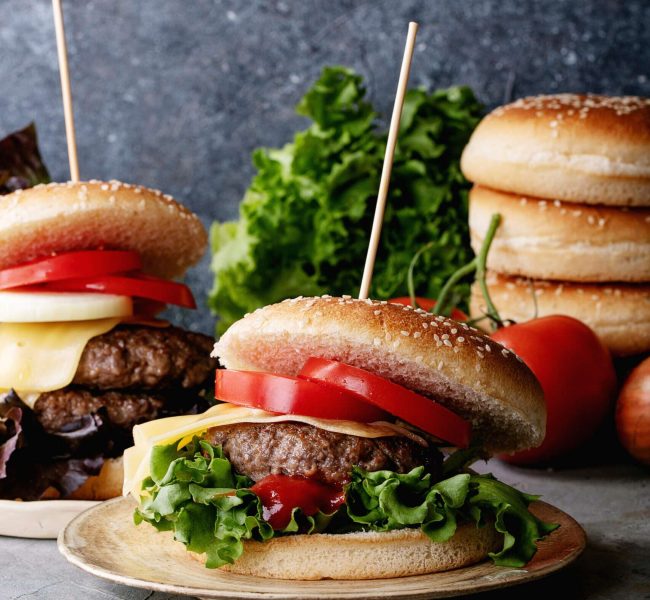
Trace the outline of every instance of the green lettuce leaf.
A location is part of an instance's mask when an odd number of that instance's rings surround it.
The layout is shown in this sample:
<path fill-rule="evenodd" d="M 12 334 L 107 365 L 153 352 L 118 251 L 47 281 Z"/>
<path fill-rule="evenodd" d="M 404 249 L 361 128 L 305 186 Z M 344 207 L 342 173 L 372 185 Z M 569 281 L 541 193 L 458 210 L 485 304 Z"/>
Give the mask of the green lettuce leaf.
<path fill-rule="evenodd" d="M 260 306 L 293 296 L 354 293 L 360 283 L 387 138 L 376 130 L 377 115 L 366 99 L 361 76 L 344 67 L 328 67 L 297 106 L 297 112 L 313 121 L 306 130 L 296 133 L 293 142 L 279 149 L 258 149 L 252 156 L 257 172 L 244 196 L 237 222 L 214 223 L 211 229 L 212 265 L 216 280 L 208 304 L 219 317 L 218 332 L 223 332 L 233 321 Z M 467 183 L 459 169 L 459 156 L 482 112 L 470 88 L 457 87 L 430 93 L 411 89 L 406 96 L 381 244 L 374 272 L 372 295 L 380 299 L 407 294 L 406 272 L 416 250 L 432 241 L 431 247 L 421 256 L 415 275 L 417 293 L 434 298 L 451 273 L 471 259 L 467 223 Z M 460 292 L 468 295 L 467 285 Z"/>
<path fill-rule="evenodd" d="M 488 475 L 479 475 L 460 473 L 434 484 L 422 466 L 418 467 L 406 474 L 399 474 L 388 471 L 368 472 L 358 468 L 353 469 L 352 480 L 346 490 L 347 511 L 351 520 L 368 530 L 383 531 L 418 525 L 429 538 L 437 543 L 447 541 L 454 535 L 459 521 L 475 521 L 477 526 L 487 526 L 491 522 L 497 531 L 504 534 L 503 548 L 489 555 L 497 565 L 516 567 L 524 566 L 536 552 L 535 542 L 557 528 L 556 524 L 544 523 L 528 511 L 528 504 L 538 498 L 520 492 Z"/>
<path fill-rule="evenodd" d="M 172 530 L 175 539 L 185 544 L 188 550 L 206 554 L 206 567 L 215 568 L 235 561 L 243 552 L 242 540 L 251 539 L 265 540 L 273 536 L 273 529 L 263 518 L 261 501 L 249 488 L 252 483 L 249 479 L 233 473 L 230 462 L 224 458 L 221 448 L 195 438 L 187 447 L 177 451 L 175 444 L 155 447 L 152 452 L 150 477 L 143 482 L 141 502 L 134 515 L 136 524 L 146 521 L 161 531 Z"/>
<path fill-rule="evenodd" d="M 0 195 L 7 194 L 17 190 L 32 187 L 41 183 L 47 183 L 51 180 L 49 174 L 42 160 L 38 147 L 36 129 L 34 123 L 31 123 L 23 129 L 12 133 L 0 141 Z"/>
<path fill-rule="evenodd" d="M 492 526 L 504 535 L 503 548 L 490 555 L 496 564 L 514 567 L 523 566 L 536 552 L 535 542 L 558 526 L 539 520 L 528 511 L 528 504 L 537 498 L 519 492 L 491 477 L 458 472 L 439 482 L 434 482 L 422 466 L 402 475 L 389 471 L 368 472 L 358 468 L 353 469 L 351 481 L 346 487 L 346 505 L 332 514 L 305 515 L 300 509 L 294 509 L 289 523 L 282 531 L 276 531 L 264 520 L 261 500 L 251 491 L 252 480 L 233 472 L 231 464 L 224 456 L 221 448 L 196 438 L 186 447 L 178 451 L 176 444 L 154 447 L 152 454 L 149 477 L 143 482 L 140 503 L 133 516 L 136 524 L 146 521 L 161 531 L 172 531 L 175 538 L 192 551 L 206 554 L 206 567 L 215 568 L 235 561 L 243 554 L 243 540 L 265 541 L 275 536 L 326 532 L 341 533 L 353 531 L 386 531 L 407 527 L 420 527 L 432 541 L 444 542 L 453 537 L 459 522 L 475 522 L 477 527 Z"/>

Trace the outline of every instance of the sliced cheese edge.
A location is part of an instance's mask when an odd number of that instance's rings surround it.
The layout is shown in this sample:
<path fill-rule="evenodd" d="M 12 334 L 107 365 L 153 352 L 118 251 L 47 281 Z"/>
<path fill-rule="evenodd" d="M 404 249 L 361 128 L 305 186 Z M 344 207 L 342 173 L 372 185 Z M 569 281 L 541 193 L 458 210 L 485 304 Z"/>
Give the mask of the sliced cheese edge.
<path fill-rule="evenodd" d="M 56 390 L 65 387 L 71 383 L 77 370 L 82 353 L 90 339 L 110 331 L 121 321 L 119 317 L 86 321 L 59 322 L 53 323 L 0 323 L 0 391 L 15 390 L 22 399 L 32 407 L 39 393 Z"/>
<path fill-rule="evenodd" d="M 407 431 L 398 425 L 383 422 L 371 423 L 360 423 L 343 420 L 330 420 L 298 415 L 279 415 L 258 409 L 254 409 L 223 403 L 212 407 L 202 414 L 169 417 L 148 422 L 135 426 L 133 432 L 134 446 L 125 451 L 123 460 L 124 470 L 123 495 L 131 494 L 139 501 L 142 483 L 150 474 L 150 460 L 153 447 L 159 445 L 167 445 L 177 442 L 179 449 L 185 446 L 196 436 L 202 437 L 208 429 L 240 423 L 273 423 L 290 421 L 304 423 L 332 432 L 369 438 L 409 435 Z"/>

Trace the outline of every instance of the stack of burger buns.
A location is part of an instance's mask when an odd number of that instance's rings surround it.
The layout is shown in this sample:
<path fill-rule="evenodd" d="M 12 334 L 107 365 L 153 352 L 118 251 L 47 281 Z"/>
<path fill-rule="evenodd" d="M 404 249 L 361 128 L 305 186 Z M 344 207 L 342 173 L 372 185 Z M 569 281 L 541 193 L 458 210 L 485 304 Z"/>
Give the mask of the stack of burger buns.
<path fill-rule="evenodd" d="M 650 98 L 563 94 L 525 98 L 496 109 L 478 125 L 460 161 L 464 175 L 475 184 L 471 191 L 469 216 L 472 246 L 478 253 L 493 213 L 503 216 L 488 256 L 488 290 L 502 318 L 520 321 L 550 314 L 565 314 L 579 319 L 591 326 L 615 355 L 632 355 L 650 351 Z M 485 303 L 476 284 L 472 290 L 471 311 L 474 317 L 485 313 Z"/>

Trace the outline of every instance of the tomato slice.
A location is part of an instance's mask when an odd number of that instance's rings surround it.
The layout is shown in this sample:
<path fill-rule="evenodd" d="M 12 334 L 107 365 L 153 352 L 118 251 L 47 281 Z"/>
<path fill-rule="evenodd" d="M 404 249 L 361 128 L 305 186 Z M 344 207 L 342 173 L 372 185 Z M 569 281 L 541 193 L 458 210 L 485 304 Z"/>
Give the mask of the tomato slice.
<path fill-rule="evenodd" d="M 418 307 L 426 311 L 431 311 L 436 305 L 436 300 L 423 297 L 416 297 L 416 303 Z M 450 317 L 455 320 L 460 322 L 468 320 L 468 315 L 459 309 L 455 308 L 451 312 Z M 407 306 L 412 306 L 411 297 L 407 296 L 403 297 L 392 298 L 389 302 L 400 304 Z"/>
<path fill-rule="evenodd" d="M 137 273 L 138 274 L 116 275 L 111 274 L 49 282 L 40 285 L 24 287 L 19 291 L 79 292 L 87 291 L 89 292 L 128 296 L 146 299 L 193 309 L 197 307 L 191 291 L 186 285 L 179 283 Z"/>
<path fill-rule="evenodd" d="M 143 267 L 138 252 L 126 251 L 98 250 L 89 250 L 64 253 L 32 261 L 6 269 L 0 270 L 0 290 L 8 289 L 30 285 L 73 278 L 82 278 L 108 274 L 138 270 Z"/>
<path fill-rule="evenodd" d="M 471 425 L 455 413 L 432 400 L 379 376 L 357 367 L 331 360 L 311 357 L 297 376 L 309 381 L 331 384 L 347 391 L 356 393 L 370 403 L 440 439 L 444 440 L 460 448 L 468 447 L 471 433 Z"/>
<path fill-rule="evenodd" d="M 371 422 L 385 420 L 391 417 L 386 412 L 367 402 L 352 392 L 329 384 L 273 374 L 260 372 L 229 370 L 222 369 L 216 371 L 215 398 L 238 405 L 262 409 L 273 413 L 302 415 L 325 419 L 348 420 L 359 422 Z"/>

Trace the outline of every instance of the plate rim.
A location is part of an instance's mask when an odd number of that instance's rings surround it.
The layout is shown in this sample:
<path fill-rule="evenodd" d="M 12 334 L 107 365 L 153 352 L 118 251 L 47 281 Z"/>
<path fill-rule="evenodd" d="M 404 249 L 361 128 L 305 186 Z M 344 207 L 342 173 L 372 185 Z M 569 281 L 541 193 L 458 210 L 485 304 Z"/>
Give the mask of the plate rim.
<path fill-rule="evenodd" d="M 89 513 L 100 506 L 92 507 L 76 516 L 61 530 L 57 539 L 58 550 L 69 562 L 82 570 L 106 581 L 136 588 L 205 599 L 212 598 L 285 600 L 299 600 L 309 598 L 324 600 L 333 600 L 337 598 L 358 598 L 358 592 L 347 593 L 343 590 L 335 593 L 315 588 L 307 596 L 304 589 L 294 592 L 286 591 L 280 592 L 244 590 L 219 590 L 216 583 L 214 588 L 207 588 L 183 584 L 165 583 L 117 573 L 105 568 L 85 562 L 75 551 L 67 547 L 65 537 L 76 521 L 87 517 Z M 498 576 L 462 590 L 432 590 L 430 594 L 417 590 L 397 593 L 374 590 L 372 599 L 408 598 L 415 600 L 456 597 L 469 593 L 474 594 L 533 582 L 557 572 L 575 562 L 583 553 L 587 544 L 587 537 L 584 528 L 566 512 L 546 502 L 536 500 L 536 504 L 543 505 L 562 515 L 580 535 L 580 543 L 566 556 L 540 570 L 531 572 L 521 567 L 522 578 L 504 579 Z M 371 588 L 371 582 L 399 581 L 414 578 L 422 578 L 435 577 L 436 573 L 404 577 L 366 580 Z M 132 501 L 131 497 L 117 497 L 98 504 L 103 505 Z M 320 583 L 300 580 L 303 584 Z M 474 565 L 454 570 L 471 569 Z M 289 583 L 293 580 L 275 580 Z M 260 577 L 261 582 L 270 580 Z"/>

